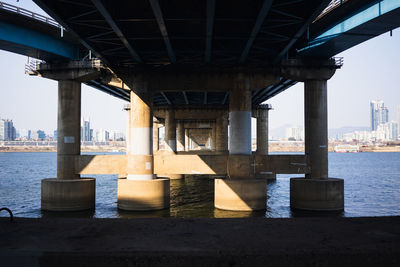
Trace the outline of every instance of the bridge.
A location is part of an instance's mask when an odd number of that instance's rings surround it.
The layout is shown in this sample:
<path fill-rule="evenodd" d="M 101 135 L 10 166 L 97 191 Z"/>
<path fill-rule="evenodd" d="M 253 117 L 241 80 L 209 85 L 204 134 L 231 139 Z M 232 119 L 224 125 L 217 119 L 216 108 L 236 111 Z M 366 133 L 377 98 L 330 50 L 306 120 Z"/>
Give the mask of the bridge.
<path fill-rule="evenodd" d="M 95 179 L 80 178 L 80 174 L 117 173 L 122 178 L 118 180 L 118 208 L 128 210 L 160 209 L 169 207 L 169 180 L 161 178 L 180 179 L 185 174 L 215 174 L 215 207 L 228 210 L 252 210 L 265 209 L 265 195 L 266 179 L 275 177 L 276 173 L 305 173 L 305 178 L 291 178 L 291 207 L 295 209 L 316 210 L 340 210 L 344 209 L 343 180 L 328 178 L 327 101 L 327 81 L 343 63 L 341 59 L 332 58 L 337 54 L 360 43 L 400 26 L 400 2 L 393 0 L 302 1 L 280 0 L 262 0 L 249 2 L 220 0 L 194 1 L 161 1 L 157 0 L 125 1 L 60 1 L 34 0 L 55 21 L 26 12 L 19 12 L 8 5 L 0 4 L 0 48 L 44 60 L 41 64 L 31 66 L 29 73 L 59 81 L 58 143 L 57 178 L 42 180 L 42 210 L 74 210 L 94 208 Z M 127 156 L 80 156 L 80 87 L 82 82 L 130 102 L 126 109 L 128 113 Z M 268 155 L 268 110 L 272 107 L 261 104 L 298 82 L 305 82 L 305 155 Z M 251 116 L 257 117 L 257 152 L 251 153 Z M 165 124 L 165 149 L 159 150 L 158 126 Z"/>

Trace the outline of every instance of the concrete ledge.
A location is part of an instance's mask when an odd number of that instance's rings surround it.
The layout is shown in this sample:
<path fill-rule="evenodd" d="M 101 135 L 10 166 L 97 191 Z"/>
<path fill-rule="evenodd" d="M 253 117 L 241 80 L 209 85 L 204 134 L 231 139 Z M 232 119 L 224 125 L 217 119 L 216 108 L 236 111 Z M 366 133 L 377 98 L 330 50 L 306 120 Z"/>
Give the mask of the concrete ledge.
<path fill-rule="evenodd" d="M 95 208 L 95 178 L 85 178 L 69 180 L 60 180 L 55 178 L 42 179 L 41 190 L 41 206 L 42 210 L 53 211 L 75 211 L 86 210 Z"/>
<path fill-rule="evenodd" d="M 290 205 L 292 209 L 310 210 L 319 211 L 339 211 L 344 210 L 344 180 L 336 178 L 320 179 L 290 178 Z"/>
<path fill-rule="evenodd" d="M 268 174 L 255 174 L 255 178 L 258 179 L 276 180 L 276 174 L 274 173 L 270 173 Z"/>
<path fill-rule="evenodd" d="M 171 180 L 185 179 L 183 178 L 185 177 L 184 174 L 157 174 L 157 177 L 163 178 L 167 178 Z"/>
<path fill-rule="evenodd" d="M 153 210 L 157 210 L 169 208 L 170 204 L 170 179 L 139 180 L 118 179 L 118 208 L 123 210 L 136 211 Z"/>
<path fill-rule="evenodd" d="M 245 179 L 237 180 L 219 179 L 215 179 L 215 183 L 214 204 L 216 208 L 226 210 L 239 211 L 243 211 L 266 210 L 266 191 L 267 181 L 264 179 Z"/>

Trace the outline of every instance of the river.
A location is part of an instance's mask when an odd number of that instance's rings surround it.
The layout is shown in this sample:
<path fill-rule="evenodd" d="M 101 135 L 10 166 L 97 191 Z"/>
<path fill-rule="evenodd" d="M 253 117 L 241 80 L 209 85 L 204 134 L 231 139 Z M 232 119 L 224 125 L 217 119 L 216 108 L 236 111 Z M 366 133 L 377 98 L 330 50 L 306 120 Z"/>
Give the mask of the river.
<path fill-rule="evenodd" d="M 95 211 L 61 213 L 57 212 L 42 212 L 40 208 L 40 195 L 41 179 L 56 177 L 56 153 L 0 153 L 0 207 L 7 207 L 11 209 L 15 216 L 35 218 L 40 217 L 81 217 L 114 218 L 157 217 L 182 217 L 186 218 L 203 217 L 248 217 L 252 216 L 272 218 L 302 216 L 320 216 L 326 213 L 293 213 L 289 206 L 289 179 L 296 175 L 278 175 L 277 181 L 268 182 L 267 195 L 267 210 L 262 212 L 233 212 L 218 210 L 213 207 L 213 180 L 206 176 L 190 176 L 183 180 L 171 180 L 171 206 L 169 210 L 150 212 L 126 212 L 117 210 L 117 175 L 89 175 L 96 178 L 96 207 Z M 327 214 L 329 216 L 339 216 L 352 217 L 400 215 L 400 153 L 357 153 L 351 154 L 329 153 L 329 177 L 344 178 L 345 192 L 345 211 L 341 213 Z M 7 213 L 3 211 L 0 216 L 5 217 Z"/>

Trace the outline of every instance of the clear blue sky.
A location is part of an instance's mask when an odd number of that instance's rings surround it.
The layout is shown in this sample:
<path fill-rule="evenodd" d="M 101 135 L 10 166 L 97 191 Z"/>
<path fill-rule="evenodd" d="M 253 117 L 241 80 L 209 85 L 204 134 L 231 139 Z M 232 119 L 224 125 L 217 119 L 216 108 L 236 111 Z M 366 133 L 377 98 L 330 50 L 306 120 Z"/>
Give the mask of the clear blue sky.
<path fill-rule="evenodd" d="M 338 55 L 344 57 L 344 66 L 333 77 L 328 83 L 328 118 L 329 128 L 336 128 L 344 126 L 369 126 L 369 101 L 375 99 L 381 99 L 389 109 L 389 120 L 397 120 L 396 113 L 396 107 L 400 105 L 400 86 L 398 80 L 400 76 L 400 29 L 395 29 L 391 38 L 387 33 L 357 46 Z M 43 129 L 47 132 L 51 132 L 56 128 L 57 110 L 57 82 L 38 77 L 31 77 L 24 74 L 24 68 L 27 58 L 19 55 L 0 50 L 0 77 L 1 81 L 0 90 L 0 118 L 6 118 L 13 119 L 17 129 Z M 87 86 L 82 85 L 82 116 L 90 117 L 94 128 L 102 128 L 112 130 L 125 130 L 126 115 L 122 108 L 125 102 Z M 298 125 L 303 125 L 303 84 L 299 83 L 267 102 L 273 105 L 274 110 L 270 112 L 270 128 L 276 128 L 285 124 Z M 9 0 L 5 2 L 44 14 L 33 2 L 22 0 L 18 2 Z"/>

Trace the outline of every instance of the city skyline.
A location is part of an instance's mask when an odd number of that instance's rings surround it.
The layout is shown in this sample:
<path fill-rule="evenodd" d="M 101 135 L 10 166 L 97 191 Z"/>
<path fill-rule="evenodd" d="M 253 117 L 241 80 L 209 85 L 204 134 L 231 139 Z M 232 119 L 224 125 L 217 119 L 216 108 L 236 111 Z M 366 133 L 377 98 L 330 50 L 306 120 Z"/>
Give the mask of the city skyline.
<path fill-rule="evenodd" d="M 370 126 L 369 117 L 362 117 L 370 109 L 366 104 L 372 99 L 382 99 L 386 104 L 389 110 L 389 120 L 396 120 L 395 116 L 400 94 L 397 78 L 400 67 L 400 54 L 397 49 L 400 45 L 400 29 L 394 29 L 391 36 L 387 33 L 363 43 L 338 55 L 344 58 L 344 66 L 336 72 L 332 79 L 328 81 L 328 128 L 338 128 L 346 126 Z M 57 127 L 57 82 L 39 77 L 34 77 L 24 74 L 24 65 L 28 58 L 0 50 L 0 77 L 3 82 L 0 88 L 0 118 L 12 118 L 17 126 L 27 129 L 38 128 L 50 132 Z M 126 102 L 82 84 L 82 116 L 92 118 L 94 128 L 115 129 L 124 132 L 126 125 L 126 114 L 123 110 L 123 106 Z M 303 126 L 304 122 L 304 92 L 303 83 L 299 83 L 269 100 L 268 103 L 272 104 L 273 109 L 270 113 L 270 130 L 287 124 Z M 29 1 L 21 2 L 5 1 L 45 15 L 36 5 Z"/>

